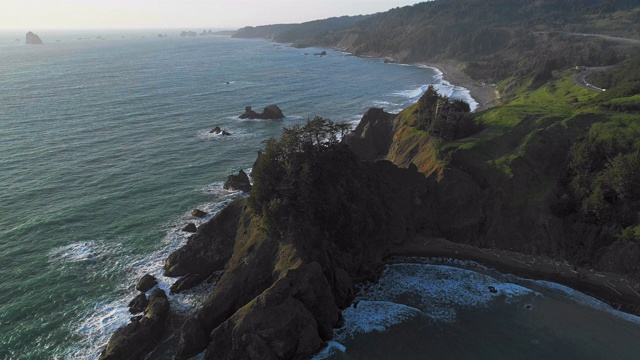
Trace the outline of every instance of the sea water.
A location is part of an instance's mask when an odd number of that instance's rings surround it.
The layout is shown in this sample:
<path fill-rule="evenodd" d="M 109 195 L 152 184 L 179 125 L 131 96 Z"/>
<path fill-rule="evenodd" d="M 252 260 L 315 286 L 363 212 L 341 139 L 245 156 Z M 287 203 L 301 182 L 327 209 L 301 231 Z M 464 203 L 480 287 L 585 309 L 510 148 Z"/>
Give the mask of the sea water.
<path fill-rule="evenodd" d="M 335 338 L 317 359 L 383 359 L 388 360 L 441 359 L 638 359 L 640 352 L 640 318 L 620 312 L 597 300 L 569 288 L 553 283 L 529 280 L 498 272 L 473 262 L 447 259 L 400 258 L 387 265 L 378 283 L 363 284 L 353 305 L 343 311 L 345 326 L 335 330 Z"/>
<path fill-rule="evenodd" d="M 430 83 L 452 97 L 469 99 L 467 90 L 445 84 L 433 69 L 387 64 L 377 59 L 363 59 L 327 49 L 327 56 L 313 56 L 325 49 L 297 49 L 264 41 L 210 37 L 180 38 L 174 30 L 155 31 L 88 32 L 58 32 L 36 31 L 46 44 L 39 46 L 23 45 L 24 34 L 0 34 L 0 359 L 96 358 L 113 331 L 129 321 L 126 304 L 135 294 L 135 281 L 146 272 L 159 277 L 163 288 L 169 287 L 172 280 L 161 277 L 165 256 L 185 242 L 186 234 L 178 230 L 188 221 L 199 222 L 188 214 L 196 206 L 213 214 L 238 194 L 221 189 L 227 175 L 251 167 L 264 140 L 280 135 L 281 129 L 317 116 L 355 123 L 369 107 L 382 107 L 389 111 L 399 111 L 416 100 Z M 257 110 L 275 102 L 287 117 L 278 121 L 238 120 L 246 105 Z M 172 301 L 173 309 L 187 311 L 189 305 L 200 301 L 210 289 L 203 289 L 201 295 L 177 296 Z M 225 137 L 208 134 L 217 125 L 233 135 Z M 170 36 L 158 39 L 159 32 Z"/>
<path fill-rule="evenodd" d="M 105 32 L 37 32 L 46 44 L 39 46 L 22 45 L 23 34 L 0 33 L 0 359 L 96 359 L 115 329 L 129 322 L 127 303 L 136 294 L 135 283 L 145 273 L 156 275 L 165 291 L 174 280 L 162 276 L 163 259 L 187 240 L 180 228 L 188 222 L 204 222 L 241 193 L 221 189 L 226 176 L 241 169 L 249 170 L 264 140 L 278 136 L 282 128 L 303 122 L 317 115 L 354 124 L 368 108 L 376 106 L 394 113 L 416 101 L 430 83 L 443 94 L 475 103 L 465 89 L 445 83 L 437 70 L 416 66 L 400 66 L 329 50 L 323 57 L 312 55 L 326 49 L 297 49 L 264 41 L 210 37 L 180 38 L 174 30 Z M 535 358 L 536 354 L 577 355 L 603 354 L 566 347 L 568 352 L 535 352 L 523 357 L 530 349 L 565 349 L 561 340 L 574 341 L 573 337 L 545 336 L 544 328 L 572 334 L 583 323 L 577 320 L 586 305 L 574 301 L 571 291 L 545 293 L 550 284 L 501 285 L 470 270 L 423 263 L 424 268 L 398 264 L 390 266 L 380 284 L 363 288 L 357 305 L 345 310 L 346 326 L 338 331 L 327 354 L 340 358 L 506 358 L 494 355 L 520 341 L 507 358 Z M 587 318 L 609 319 L 594 335 L 613 334 L 620 344 L 633 344 L 625 334 L 637 335 L 637 324 L 626 320 L 620 324 L 606 307 L 588 313 Z M 213 285 L 205 285 L 170 299 L 177 318 L 190 312 L 207 296 Z M 277 121 L 240 120 L 236 117 L 249 105 L 258 110 L 274 102 L 280 106 L 287 117 Z M 539 320 L 559 310 L 545 306 L 541 299 L 559 301 L 575 316 L 563 326 Z M 203 220 L 192 218 L 188 213 L 197 207 L 211 214 Z M 213 135 L 208 132 L 217 125 L 233 134 L 227 137 Z M 501 292 L 493 297 L 485 288 L 490 282 Z M 411 284 L 414 290 L 396 288 L 400 283 Z M 168 355 L 154 354 L 154 358 L 172 358 Z"/>

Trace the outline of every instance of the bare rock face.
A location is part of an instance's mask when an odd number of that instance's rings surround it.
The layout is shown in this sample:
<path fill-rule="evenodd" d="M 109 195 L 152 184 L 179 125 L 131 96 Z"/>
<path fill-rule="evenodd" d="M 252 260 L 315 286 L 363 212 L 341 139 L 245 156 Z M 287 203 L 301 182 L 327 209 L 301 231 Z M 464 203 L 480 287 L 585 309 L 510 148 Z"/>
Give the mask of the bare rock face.
<path fill-rule="evenodd" d="M 160 289 L 156 289 L 151 293 L 148 304 L 142 317 L 138 321 L 133 321 L 127 325 L 116 330 L 110 339 L 108 345 L 99 358 L 101 360 L 142 359 L 156 346 L 162 335 L 165 329 L 170 312 L 170 307 L 168 299 L 164 291 Z"/>
<path fill-rule="evenodd" d="M 246 306 L 241 309 L 214 330 L 211 335 L 212 340 L 205 355 L 206 359 L 218 360 L 227 359 L 301 359 L 309 358 L 321 348 L 326 340 L 331 339 L 333 326 L 340 320 L 340 312 L 335 303 L 332 291 L 318 263 L 314 262 L 288 271 L 286 275 Z"/>
<path fill-rule="evenodd" d="M 28 32 L 26 35 L 26 44 L 34 45 L 38 45 L 43 44 L 43 43 L 39 36 L 35 34 L 32 32 Z"/>
<path fill-rule="evenodd" d="M 143 312 L 146 308 L 148 304 L 148 300 L 146 297 L 145 293 L 140 292 L 135 298 L 130 301 L 128 305 L 129 307 L 129 312 L 133 314 L 137 314 Z"/>
<path fill-rule="evenodd" d="M 192 233 L 198 232 L 197 231 L 197 226 L 193 223 L 190 222 L 181 229 L 181 231 Z"/>
<path fill-rule="evenodd" d="M 194 209 L 191 213 L 192 216 L 195 217 L 199 218 L 203 218 L 207 216 L 207 213 L 199 209 Z"/>
<path fill-rule="evenodd" d="M 280 108 L 276 104 L 266 106 L 261 114 L 257 113 L 251 109 L 251 106 L 247 106 L 244 113 L 238 117 L 244 119 L 281 119 L 285 117 Z"/>
<path fill-rule="evenodd" d="M 154 287 L 157 283 L 157 281 L 155 277 L 151 275 L 147 274 L 141 278 L 136 286 L 136 289 L 142 292 L 146 292 L 147 291 Z"/>
<path fill-rule="evenodd" d="M 209 221 L 198 228 L 196 234 L 189 240 L 185 246 L 172 253 L 165 262 L 164 272 L 166 276 L 175 277 L 190 274 L 201 274 L 200 278 L 206 278 L 215 271 L 222 270 L 232 253 L 240 214 L 244 206 L 244 201 L 239 200 L 232 203 Z"/>
<path fill-rule="evenodd" d="M 348 142 L 353 151 L 358 155 L 361 160 L 370 161 L 386 156 L 393 141 L 393 120 L 397 114 L 388 113 L 380 108 L 370 108 L 364 115 L 353 132 L 348 138 Z"/>
<path fill-rule="evenodd" d="M 224 189 L 233 190 L 238 190 L 246 192 L 251 192 L 251 184 L 248 175 L 241 169 L 237 175 L 229 175 L 226 181 L 223 186 Z"/>

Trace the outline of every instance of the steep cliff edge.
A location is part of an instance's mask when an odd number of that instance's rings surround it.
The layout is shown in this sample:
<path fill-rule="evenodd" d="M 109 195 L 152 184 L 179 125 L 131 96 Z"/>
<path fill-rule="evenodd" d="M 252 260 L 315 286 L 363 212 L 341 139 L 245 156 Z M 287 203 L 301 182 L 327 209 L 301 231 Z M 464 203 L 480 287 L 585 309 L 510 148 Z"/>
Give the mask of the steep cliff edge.
<path fill-rule="evenodd" d="M 393 121 L 394 137 L 386 158 L 401 167 L 414 166 L 436 184 L 427 201 L 433 203 L 435 218 L 428 234 L 479 247 L 509 250 L 527 254 L 545 255 L 568 261 L 577 266 L 622 274 L 636 279 L 640 278 L 640 244 L 636 232 L 639 217 L 630 209 L 637 209 L 637 195 L 622 184 L 634 183 L 639 170 L 632 154 L 637 150 L 629 141 L 639 130 L 632 114 L 622 115 L 602 111 L 599 105 L 599 95 L 579 88 L 572 83 L 573 72 L 569 70 L 557 73 L 545 86 L 535 89 L 525 88 L 507 104 L 484 111 L 476 116 L 485 128 L 471 136 L 455 140 L 447 140 L 418 129 L 418 115 L 415 105 L 403 111 Z"/>
<path fill-rule="evenodd" d="M 333 337 L 333 328 L 342 325 L 341 309 L 349 305 L 355 295 L 353 283 L 375 277 L 390 247 L 412 237 L 429 220 L 429 204 L 424 200 L 430 186 L 427 179 L 414 169 L 400 169 L 387 161 L 362 163 L 343 143 L 336 142 L 331 133 L 319 134 L 316 130 L 327 127 L 325 120 L 314 119 L 304 128 L 284 133 L 282 141 L 269 143 L 253 168 L 254 187 L 248 200 L 235 202 L 198 231 L 186 246 L 169 257 L 167 272 L 176 275 L 181 262 L 172 263 L 179 258 L 192 262 L 185 254 L 196 248 L 208 248 L 221 241 L 217 233 L 230 234 L 225 231 L 205 231 L 209 227 L 235 230 L 233 249 L 215 289 L 195 316 L 184 323 L 177 358 L 184 359 L 206 350 L 205 359 L 301 359 L 311 357 Z M 308 134 L 322 136 L 312 141 Z M 290 180 L 297 182 L 295 187 L 289 187 Z"/>

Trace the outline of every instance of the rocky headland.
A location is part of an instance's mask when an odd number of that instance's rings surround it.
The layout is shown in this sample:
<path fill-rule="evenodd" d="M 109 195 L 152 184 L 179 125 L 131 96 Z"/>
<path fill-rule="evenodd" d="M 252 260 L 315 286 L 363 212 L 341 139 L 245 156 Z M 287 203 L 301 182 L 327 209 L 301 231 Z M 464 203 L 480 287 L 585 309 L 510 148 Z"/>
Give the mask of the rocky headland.
<path fill-rule="evenodd" d="M 355 130 L 342 143 L 330 139 L 307 143 L 307 134 L 339 131 L 339 127 L 316 118 L 304 127 L 295 128 L 290 139 L 268 142 L 253 166 L 254 186 L 249 197 L 236 200 L 199 228 L 186 244 L 168 257 L 165 263 L 165 276 L 180 278 L 171 289 L 171 293 L 184 292 L 223 271 L 212 292 L 193 317 L 187 318 L 180 331 L 176 359 L 186 359 L 204 352 L 204 359 L 305 359 L 318 352 L 332 337 L 332 329 L 342 325 L 341 310 L 350 305 L 355 295 L 354 284 L 378 277 L 387 257 L 395 255 L 436 256 L 475 260 L 518 275 L 558 282 L 583 291 L 631 313 L 640 314 L 640 277 L 638 244 L 612 245 L 585 258 L 585 245 L 597 246 L 598 231 L 586 228 L 575 233 L 576 225 L 567 224 L 550 211 L 548 202 L 513 203 L 509 198 L 513 187 L 530 186 L 535 177 L 531 171 L 559 172 L 564 163 L 564 158 L 547 156 L 548 151 L 568 151 L 568 141 L 558 132 L 539 133 L 527 153 L 536 166 L 516 168 L 513 177 L 482 177 L 480 170 L 455 160 L 444 163 L 437 157 L 435 137 L 411 129 L 418 109 L 411 107 L 399 114 L 391 114 L 376 108 L 368 110 Z M 107 350 L 121 348 L 117 343 L 125 330 L 117 330 Z M 137 329 L 136 321 L 124 328 Z M 294 151 L 281 157 L 283 151 Z"/>

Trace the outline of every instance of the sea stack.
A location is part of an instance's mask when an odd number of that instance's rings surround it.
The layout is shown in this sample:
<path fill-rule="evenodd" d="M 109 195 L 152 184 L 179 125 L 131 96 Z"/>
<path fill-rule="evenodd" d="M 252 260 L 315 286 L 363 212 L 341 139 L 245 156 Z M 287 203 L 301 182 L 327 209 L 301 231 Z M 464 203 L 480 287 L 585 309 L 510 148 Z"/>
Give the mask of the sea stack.
<path fill-rule="evenodd" d="M 43 43 L 39 36 L 30 31 L 26 35 L 26 44 L 35 45 L 43 44 Z"/>

